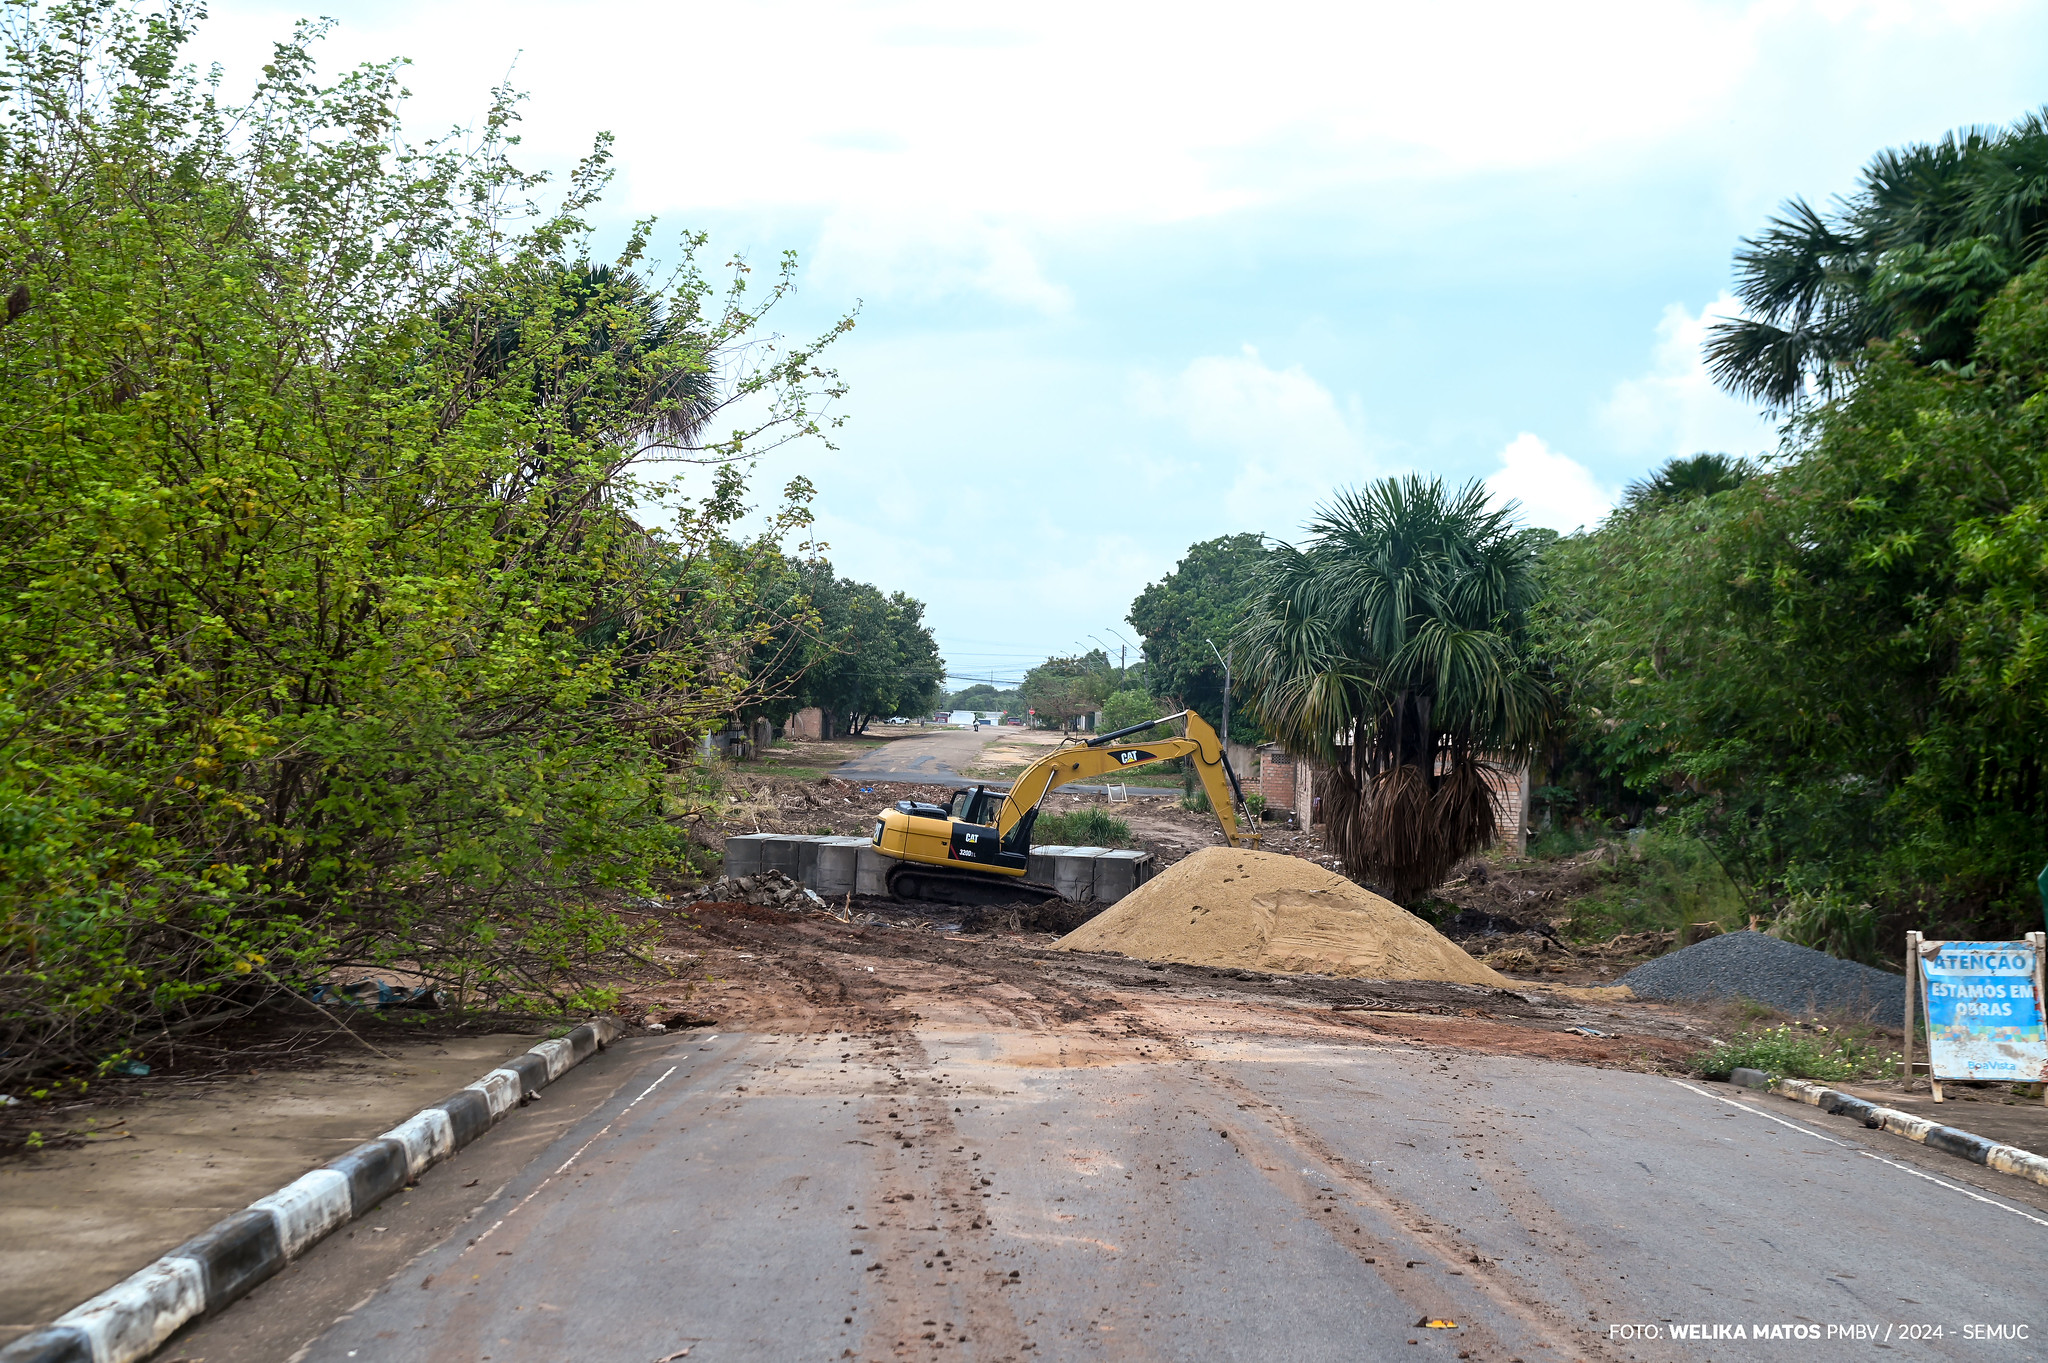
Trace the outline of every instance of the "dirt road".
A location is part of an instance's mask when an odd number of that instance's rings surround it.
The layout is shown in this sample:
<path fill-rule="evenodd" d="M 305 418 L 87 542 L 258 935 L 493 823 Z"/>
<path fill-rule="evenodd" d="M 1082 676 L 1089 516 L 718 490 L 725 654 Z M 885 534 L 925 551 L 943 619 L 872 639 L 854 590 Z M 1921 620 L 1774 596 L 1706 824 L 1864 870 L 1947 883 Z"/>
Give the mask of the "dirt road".
<path fill-rule="evenodd" d="M 624 1042 L 454 1161 L 227 1312 L 172 1343 L 167 1356 L 230 1360 L 891 1359 L 1702 1359 L 1833 1357 L 1874 1347 L 1865 1342 L 1628 1342 L 1618 1326 L 1852 1326 L 1943 1325 L 1943 1337 L 1902 1346 L 1894 1357 L 2035 1358 L 2045 1319 L 2035 1268 L 2048 1245 L 2048 1199 L 2023 1185 L 1982 1184 L 1924 1152 L 1908 1156 L 1804 1112 L 1657 1074 L 1693 1047 L 1693 1021 L 1673 1011 L 1454 987 L 1275 977 L 1050 953 L 1039 944 L 736 910 L 677 922 L 668 950 L 715 977 L 690 997 L 718 1027 Z M 2027 1340 L 1965 1340 L 1965 1325 L 2030 1326 Z"/>
<path fill-rule="evenodd" d="M 1047 749 L 1059 746 L 1066 736 L 1050 731 L 995 727 L 978 730 L 944 730 L 895 740 L 887 747 L 836 767 L 833 774 L 845 780 L 964 786 L 986 780 L 1006 790 L 1010 779 Z M 1161 785 L 1125 785 L 1124 792 L 1137 795 L 1179 794 L 1177 788 Z M 1103 793 L 1100 784 L 1078 784 L 1064 788 L 1071 794 Z"/>
<path fill-rule="evenodd" d="M 984 749 L 1003 735 L 999 727 L 974 730 L 942 729 L 896 740 L 885 747 L 839 766 L 834 774 L 849 780 L 958 786 L 970 785 L 973 779 L 960 774 L 963 769 L 973 766 Z"/>

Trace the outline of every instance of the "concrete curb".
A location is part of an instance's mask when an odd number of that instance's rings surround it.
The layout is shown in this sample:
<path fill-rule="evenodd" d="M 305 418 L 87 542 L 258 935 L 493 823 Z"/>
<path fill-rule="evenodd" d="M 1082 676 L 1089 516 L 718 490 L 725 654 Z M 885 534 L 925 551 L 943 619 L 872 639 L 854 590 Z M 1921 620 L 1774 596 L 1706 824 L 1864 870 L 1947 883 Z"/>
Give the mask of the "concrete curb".
<path fill-rule="evenodd" d="M 545 1041 L 379 1137 L 366 1142 L 225 1219 L 133 1275 L 0 1350 L 0 1363 L 130 1363 L 147 1357 L 190 1320 L 219 1311 L 283 1268 L 330 1232 L 361 1215 L 488 1130 L 528 1097 L 625 1033 L 619 1019 L 600 1015 L 556 1040 Z"/>
<path fill-rule="evenodd" d="M 1731 1074 L 1731 1081 L 1746 1087 L 1762 1089 L 1859 1121 L 1866 1127 L 1886 1130 L 1927 1146 L 2048 1187 L 2048 1158 L 1894 1109 L 1883 1107 L 1831 1088 L 1797 1079 L 1770 1080 L 1759 1071 L 1738 1069 Z"/>

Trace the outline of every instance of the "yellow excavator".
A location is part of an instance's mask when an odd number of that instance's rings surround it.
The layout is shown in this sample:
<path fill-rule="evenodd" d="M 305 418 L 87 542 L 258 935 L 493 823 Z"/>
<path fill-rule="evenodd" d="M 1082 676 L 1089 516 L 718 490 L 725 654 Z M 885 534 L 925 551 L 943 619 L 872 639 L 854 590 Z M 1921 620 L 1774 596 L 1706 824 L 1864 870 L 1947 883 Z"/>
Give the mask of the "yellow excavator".
<path fill-rule="evenodd" d="M 1025 884 L 1033 825 L 1045 795 L 1066 784 L 1184 756 L 1191 759 L 1231 847 L 1258 846 L 1260 839 L 1223 744 L 1213 728 L 1192 711 L 1183 711 L 1061 747 L 1030 765 L 1006 790 L 984 785 L 957 790 L 948 805 L 902 800 L 880 814 L 871 839 L 881 854 L 898 862 L 889 870 L 888 887 L 893 897 L 965 905 L 990 905 L 1056 897 L 1049 888 Z M 1184 736 L 1156 740 L 1118 741 L 1184 718 Z M 1241 831 L 1240 812 L 1251 831 Z"/>

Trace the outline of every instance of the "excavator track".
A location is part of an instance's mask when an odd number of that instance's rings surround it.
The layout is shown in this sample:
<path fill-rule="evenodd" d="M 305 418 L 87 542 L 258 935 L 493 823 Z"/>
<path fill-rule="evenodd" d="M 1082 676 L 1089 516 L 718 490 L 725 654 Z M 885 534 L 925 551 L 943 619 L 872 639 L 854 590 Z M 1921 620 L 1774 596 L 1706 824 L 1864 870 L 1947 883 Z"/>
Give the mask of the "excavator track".
<path fill-rule="evenodd" d="M 964 907 L 987 907 L 1050 902 L 1059 898 L 1057 892 L 1043 886 L 1028 884 L 1018 878 L 994 876 L 906 862 L 892 868 L 888 876 L 888 890 L 893 898 L 948 904 Z"/>

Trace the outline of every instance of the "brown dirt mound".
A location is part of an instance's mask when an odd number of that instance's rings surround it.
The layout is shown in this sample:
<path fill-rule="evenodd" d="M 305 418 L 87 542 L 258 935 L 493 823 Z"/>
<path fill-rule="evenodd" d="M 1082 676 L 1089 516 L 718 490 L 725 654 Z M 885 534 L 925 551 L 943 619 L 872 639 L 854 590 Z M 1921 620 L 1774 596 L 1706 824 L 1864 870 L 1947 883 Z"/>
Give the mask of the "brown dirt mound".
<path fill-rule="evenodd" d="M 1211 847 L 1193 853 L 1055 944 L 1059 949 L 1118 952 L 1143 959 L 1288 973 L 1313 973 L 1392 980 L 1426 980 L 1511 988 L 1514 984 L 1483 965 L 1419 919 L 1392 903 L 1311 862 L 1285 855 Z"/>

